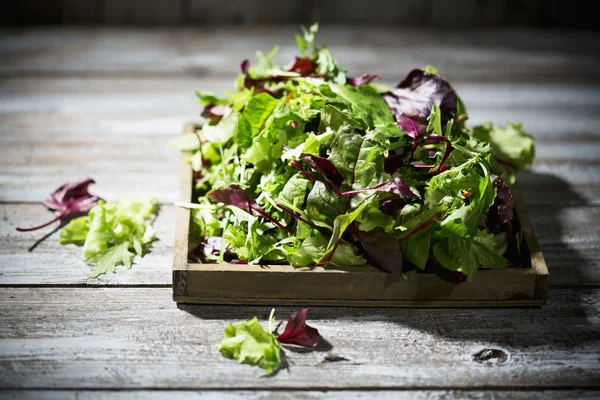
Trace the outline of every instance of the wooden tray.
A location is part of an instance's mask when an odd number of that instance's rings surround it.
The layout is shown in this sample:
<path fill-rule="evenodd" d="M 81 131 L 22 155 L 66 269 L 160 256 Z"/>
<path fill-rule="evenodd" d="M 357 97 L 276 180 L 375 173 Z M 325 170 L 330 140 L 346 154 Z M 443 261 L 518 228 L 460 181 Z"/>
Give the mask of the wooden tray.
<path fill-rule="evenodd" d="M 181 207 L 176 210 L 176 226 L 173 267 L 173 286 L 174 300 L 179 303 L 271 305 L 380 307 L 511 307 L 540 306 L 546 303 L 548 280 L 548 270 L 519 191 L 514 187 L 513 192 L 517 215 L 521 223 L 526 246 L 531 256 L 531 268 L 515 268 L 499 270 L 480 270 L 473 281 L 460 284 L 447 283 L 434 274 L 421 273 L 410 275 L 407 280 L 395 277 L 371 267 L 365 267 L 296 269 L 290 266 L 272 265 L 255 266 L 224 263 L 216 264 L 202 264 L 188 262 L 188 243 L 190 211 Z M 193 173 L 190 165 L 185 161 L 191 154 L 183 153 L 180 180 L 181 202 L 192 202 Z M 188 124 L 183 133 L 191 133 L 196 127 Z"/>

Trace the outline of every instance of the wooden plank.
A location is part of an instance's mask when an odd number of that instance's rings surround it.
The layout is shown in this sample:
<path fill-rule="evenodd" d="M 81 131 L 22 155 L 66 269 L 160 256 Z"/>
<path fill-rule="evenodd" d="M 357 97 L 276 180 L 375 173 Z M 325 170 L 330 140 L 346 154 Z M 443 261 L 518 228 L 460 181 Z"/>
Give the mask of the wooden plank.
<path fill-rule="evenodd" d="M 317 328 L 330 345 L 320 350 L 296 353 L 288 350 L 290 369 L 268 379 L 258 379 L 259 370 L 223 358 L 215 348 L 226 325 L 256 315 L 264 322 L 270 309 L 265 307 L 177 306 L 172 301 L 170 288 L 4 288 L 0 293 L 2 305 L 0 316 L 0 386 L 6 389 L 92 389 L 184 388 L 189 389 L 289 389 L 320 390 L 339 388 L 353 390 L 382 388 L 407 389 L 445 388 L 449 389 L 554 388 L 597 388 L 600 375 L 600 327 L 596 312 L 600 306 L 600 291 L 565 289 L 551 291 L 548 305 L 540 309 L 476 310 L 312 308 L 309 314 L 310 323 Z M 498 363 L 498 358 L 480 362 L 472 356 L 486 348 L 494 348 L 506 353 L 506 361 Z M 323 362 L 327 353 L 334 353 L 350 361 Z M 293 309 L 278 309 L 278 319 L 284 319 Z"/>
<path fill-rule="evenodd" d="M 170 285 L 176 212 L 173 206 L 163 205 L 155 226 L 160 240 L 154 244 L 154 251 L 143 258 L 129 270 L 120 269 L 117 274 L 109 274 L 90 280 L 90 269 L 81 258 L 81 249 L 74 246 L 61 246 L 58 242 L 58 233 L 54 233 L 32 251 L 27 251 L 36 241 L 52 231 L 53 227 L 35 232 L 15 232 L 16 226 L 32 226 L 47 219 L 52 215 L 40 204 L 0 204 L 0 244 L 0 285 L 128 285 Z M 600 285 L 600 207 L 558 207 L 550 205 L 540 205 L 529 209 L 532 222 L 551 273 L 549 279 L 550 285 Z"/>
<path fill-rule="evenodd" d="M 600 43 L 597 32 L 571 32 L 513 29 L 473 31 L 431 31 L 376 28 L 357 30 L 352 27 L 323 25 L 318 40 L 327 40 L 338 61 L 354 75 L 365 72 L 378 73 L 386 80 L 396 83 L 411 69 L 428 64 L 436 65 L 441 72 L 454 82 L 573 82 L 585 84 L 600 83 Z M 238 73 L 241 60 L 253 57 L 255 50 L 267 51 L 280 44 L 279 62 L 286 62 L 298 53 L 293 36 L 299 31 L 296 27 L 227 27 L 144 30 L 127 30 L 115 28 L 70 28 L 59 31 L 40 27 L 21 30 L 6 31 L 0 41 L 0 55 L 3 60 L 0 72 L 6 75 L 19 75 L 37 73 L 80 73 L 84 72 L 107 73 L 116 72 L 141 76 L 155 74 L 196 76 L 204 72 L 226 76 Z M 127 3 L 117 2 L 121 8 Z"/>
<path fill-rule="evenodd" d="M 14 229 L 18 226 L 30 226 L 50 219 L 53 215 L 41 205 L 14 205 L 0 204 L 1 221 L 0 231 L 0 285 L 137 285 L 150 285 L 167 286 L 171 284 L 171 267 L 173 251 L 174 222 L 176 210 L 171 206 L 162 206 L 154 225 L 159 240 L 153 243 L 151 252 L 140 259 L 136 257 L 134 264 L 130 270 L 118 266 L 116 274 L 110 273 L 91 279 L 91 268 L 85 264 L 81 248 L 74 245 L 63 246 L 58 243 L 59 232 L 54 232 L 30 251 L 37 241 L 54 231 L 58 224 L 40 231 L 28 232 L 18 232 Z"/>
<path fill-rule="evenodd" d="M 364 391 L 349 390 L 337 391 L 318 391 L 302 390 L 296 391 L 276 390 L 259 390 L 253 391 L 245 390 L 219 391 L 201 390 L 196 391 L 188 390 L 146 390 L 142 391 L 126 390 L 111 391 L 81 390 L 37 390 L 33 391 L 23 390 L 11 390 L 0 392 L 0 398 L 30 400 L 36 399 L 59 400 L 95 400 L 104 399 L 127 400 L 161 400 L 168 396 L 169 399 L 186 400 L 205 399 L 212 400 L 242 400 L 279 399 L 284 400 L 301 398 L 314 400 L 323 399 L 375 399 L 420 400 L 476 398 L 517 400 L 526 399 L 540 400 L 574 398 L 585 400 L 596 400 L 600 394 L 597 390 L 545 390 L 535 391 L 497 390 L 386 390 Z"/>

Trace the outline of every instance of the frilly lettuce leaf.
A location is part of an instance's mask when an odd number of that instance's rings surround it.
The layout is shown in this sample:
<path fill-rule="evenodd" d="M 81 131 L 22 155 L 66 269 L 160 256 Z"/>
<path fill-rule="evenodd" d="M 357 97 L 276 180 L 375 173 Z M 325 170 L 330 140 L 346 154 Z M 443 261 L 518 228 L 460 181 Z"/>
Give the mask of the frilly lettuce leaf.
<path fill-rule="evenodd" d="M 96 277 L 107 272 L 115 272 L 118 265 L 123 265 L 130 269 L 134 255 L 143 256 L 149 249 L 150 245 L 156 238 L 151 222 L 158 209 L 158 201 L 154 198 L 146 200 L 130 200 L 126 199 L 115 202 L 109 202 L 99 201 L 97 205 L 90 210 L 88 216 L 78 218 L 71 221 L 61 232 L 59 240 L 61 244 L 70 244 L 83 245 L 83 255 L 87 263 L 94 266 L 92 276 Z"/>

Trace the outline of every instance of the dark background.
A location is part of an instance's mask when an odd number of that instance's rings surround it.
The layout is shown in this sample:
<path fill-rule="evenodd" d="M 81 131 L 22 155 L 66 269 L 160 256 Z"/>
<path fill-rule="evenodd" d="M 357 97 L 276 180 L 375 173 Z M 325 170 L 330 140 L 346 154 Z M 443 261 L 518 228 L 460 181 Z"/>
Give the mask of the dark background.
<path fill-rule="evenodd" d="M 579 30 L 598 30 L 597 16 L 591 9 L 593 1 L 568 0 L 401 0 L 395 1 L 383 0 L 164 0 L 21 0 L 5 5 L 0 13 L 0 25 L 66 24 L 149 25 L 213 25 L 217 24 L 234 25 L 309 23 L 315 21 L 331 24 L 379 25 L 401 27 L 452 28 L 477 28 L 507 26 L 521 26 L 541 28 L 565 28 Z"/>

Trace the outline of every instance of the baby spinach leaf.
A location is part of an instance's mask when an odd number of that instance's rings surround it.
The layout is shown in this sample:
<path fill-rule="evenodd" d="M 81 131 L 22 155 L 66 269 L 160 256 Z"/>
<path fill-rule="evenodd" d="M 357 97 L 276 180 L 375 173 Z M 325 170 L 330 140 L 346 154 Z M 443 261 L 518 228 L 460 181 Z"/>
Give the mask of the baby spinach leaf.
<path fill-rule="evenodd" d="M 237 126 L 234 137 L 237 144 L 240 148 L 245 149 L 249 148 L 252 144 L 253 138 L 261 132 L 267 120 L 271 115 L 277 106 L 279 101 L 267 93 L 263 92 L 253 97 L 248 103 L 244 111 L 240 114 L 237 122 Z"/>

